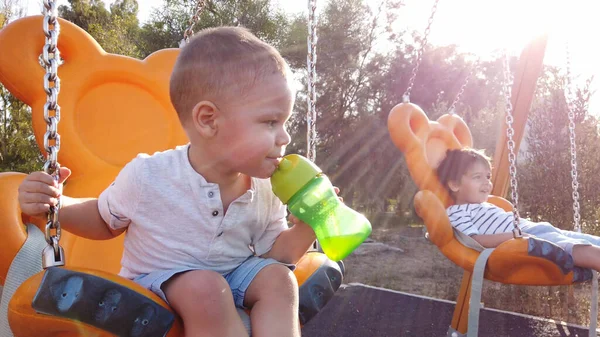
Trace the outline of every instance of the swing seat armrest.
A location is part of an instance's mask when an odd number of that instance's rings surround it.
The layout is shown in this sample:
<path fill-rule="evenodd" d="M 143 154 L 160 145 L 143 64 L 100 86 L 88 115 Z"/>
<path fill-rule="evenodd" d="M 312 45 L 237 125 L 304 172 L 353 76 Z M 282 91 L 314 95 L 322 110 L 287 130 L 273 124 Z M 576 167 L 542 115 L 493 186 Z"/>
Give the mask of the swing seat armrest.
<path fill-rule="evenodd" d="M 108 337 L 116 334 L 134 336 L 163 336 L 164 330 L 168 330 L 167 337 L 183 336 L 183 327 L 182 322 L 163 300 L 149 290 L 132 281 L 110 273 L 80 268 L 64 268 L 54 267 L 36 274 L 23 283 L 17 290 L 9 303 L 8 312 L 8 320 L 15 337 L 27 337 L 46 336 L 50 337 L 67 336 L 87 336 Z"/>
<path fill-rule="evenodd" d="M 517 238 L 506 241 L 499 245 L 489 257 L 484 277 L 489 280 L 509 284 L 534 285 L 564 285 L 587 280 L 588 276 L 586 271 L 573 266 L 572 258 L 559 247 L 547 241 L 531 238 Z M 430 191 L 424 190 L 418 192 L 414 199 L 414 203 L 417 214 L 423 219 L 429 233 L 429 238 L 447 258 L 467 271 L 472 272 L 480 252 L 464 245 L 455 237 L 453 228 L 449 220 L 442 202 Z"/>
<path fill-rule="evenodd" d="M 54 267 L 41 272 L 26 280 L 17 290 L 9 303 L 8 320 L 15 337 L 30 337 L 45 336 L 49 337 L 88 336 L 107 337 L 117 335 L 140 336 L 163 336 L 165 327 L 168 328 L 167 337 L 183 336 L 182 321 L 164 301 L 147 289 L 132 281 L 110 273 L 82 268 Z M 342 282 L 342 273 L 338 264 L 326 258 L 324 254 L 316 252 L 309 252 L 300 260 L 294 273 L 300 286 L 300 320 L 303 325 L 320 311 L 332 297 Z M 154 332 L 140 331 L 136 334 L 133 330 L 137 328 L 156 327 L 157 325 L 163 329 Z"/>

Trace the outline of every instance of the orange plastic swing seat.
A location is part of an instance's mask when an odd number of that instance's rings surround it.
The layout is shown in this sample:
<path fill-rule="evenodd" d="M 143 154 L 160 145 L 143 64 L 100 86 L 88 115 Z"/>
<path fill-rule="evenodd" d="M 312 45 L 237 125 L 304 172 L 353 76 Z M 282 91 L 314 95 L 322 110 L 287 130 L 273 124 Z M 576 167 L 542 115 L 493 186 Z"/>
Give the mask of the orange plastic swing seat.
<path fill-rule="evenodd" d="M 169 78 L 179 50 L 169 49 L 157 51 L 142 61 L 123 56 L 106 53 L 90 35 L 72 23 L 59 19 L 61 28 L 58 46 L 64 63 L 59 67 L 61 118 L 59 128 L 61 143 L 59 162 L 73 171 L 65 187 L 65 194 L 74 197 L 97 197 L 114 179 L 122 167 L 139 153 L 152 153 L 188 143 L 169 98 Z M 63 231 L 60 243 L 64 249 L 66 258 L 65 267 L 53 267 L 30 278 L 19 287 L 9 303 L 8 320 L 15 337 L 61 336 L 110 336 L 115 335 L 99 326 L 67 315 L 53 314 L 39 312 L 31 305 L 34 300 L 40 300 L 40 284 L 49 280 L 48 270 L 63 270 L 69 276 L 60 282 L 85 282 L 89 278 L 118 290 L 108 290 L 109 299 L 116 301 L 124 295 L 154 304 L 151 310 L 158 310 L 156 304 L 172 313 L 172 323 L 166 337 L 183 336 L 182 324 L 166 303 L 153 293 L 129 280 L 117 276 L 120 266 L 124 235 L 105 241 L 88 240 Z M 43 87 L 45 70 L 38 62 L 45 41 L 42 26 L 43 16 L 23 18 L 11 23 L 0 31 L 0 80 L 11 93 L 31 107 L 34 133 L 39 147 L 43 152 L 43 138 L 46 128 L 42 111 L 47 98 Z M 19 184 L 26 175 L 22 173 L 1 173 L 0 178 L 0 221 L 3 237 L 0 247 L 0 285 L 4 286 L 12 262 L 26 241 L 28 233 L 24 224 L 32 221 L 21 213 L 17 199 Z M 300 321 L 304 322 L 321 309 L 340 285 L 342 276 L 339 266 L 320 253 L 307 253 L 298 265 L 295 274 L 300 285 L 301 301 Z M 101 322 L 106 326 L 111 325 L 109 316 Z M 43 231 L 45 223 L 35 223 Z"/>
<path fill-rule="evenodd" d="M 434 243 L 446 257 L 466 271 L 472 272 L 480 252 L 462 244 L 456 237 L 445 210 L 453 203 L 447 191 L 440 183 L 435 171 L 448 149 L 456 149 L 472 146 L 472 139 L 470 131 L 462 119 L 455 115 L 443 115 L 436 121 L 431 121 L 419 107 L 410 103 L 401 103 L 393 108 L 388 117 L 388 128 L 393 142 L 404 154 L 412 178 L 420 190 L 413 199 L 417 214 L 423 219 L 428 232 L 430 241 Z M 526 238 L 517 238 L 504 242 L 495 249 L 489 258 L 484 275 L 486 279 L 507 284 L 534 285 L 565 285 L 588 280 L 592 275 L 590 271 L 573 266 L 572 259 L 557 246 L 552 246 L 550 251 L 541 252 L 539 242 Z M 512 205 L 505 199 L 492 195 L 488 201 L 506 210 L 512 210 Z"/>

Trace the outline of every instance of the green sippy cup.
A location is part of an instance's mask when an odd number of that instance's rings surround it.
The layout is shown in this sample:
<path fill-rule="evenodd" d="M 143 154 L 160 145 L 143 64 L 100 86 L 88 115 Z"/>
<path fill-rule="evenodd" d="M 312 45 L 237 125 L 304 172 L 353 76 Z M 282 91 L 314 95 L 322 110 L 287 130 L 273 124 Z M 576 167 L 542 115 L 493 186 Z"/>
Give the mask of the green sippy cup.
<path fill-rule="evenodd" d="M 340 261 L 350 254 L 356 248 L 370 235 L 372 228 L 366 217 L 350 208 L 339 200 L 329 179 L 316 165 L 303 156 L 292 154 L 284 157 L 271 178 L 273 192 L 283 203 L 288 205 L 289 211 L 299 219 L 312 227 L 325 254 L 333 261 Z"/>

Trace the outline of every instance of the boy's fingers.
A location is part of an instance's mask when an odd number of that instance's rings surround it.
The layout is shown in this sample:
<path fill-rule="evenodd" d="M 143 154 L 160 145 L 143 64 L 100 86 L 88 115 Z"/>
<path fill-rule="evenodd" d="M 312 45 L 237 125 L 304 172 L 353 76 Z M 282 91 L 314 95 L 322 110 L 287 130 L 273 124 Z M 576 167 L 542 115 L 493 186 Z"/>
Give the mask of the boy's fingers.
<path fill-rule="evenodd" d="M 57 197 L 61 194 L 58 188 L 51 185 L 45 184 L 44 182 L 34 181 L 24 181 L 19 188 L 19 193 L 22 194 L 36 193 L 46 195 L 53 197 Z"/>
<path fill-rule="evenodd" d="M 39 172 L 34 172 L 27 176 L 24 181 L 23 183 L 28 182 L 39 182 L 44 183 L 47 185 L 54 185 L 54 179 L 48 174 L 42 171 L 37 171 Z"/>
<path fill-rule="evenodd" d="M 58 202 L 58 200 L 56 197 L 52 197 L 44 194 L 38 193 L 24 193 L 22 199 L 22 203 L 26 205 L 37 204 L 47 204 L 55 206 Z"/>
<path fill-rule="evenodd" d="M 290 214 L 288 218 L 288 220 L 294 224 L 296 224 L 300 222 L 300 221 L 297 217 L 292 214 Z"/>
<path fill-rule="evenodd" d="M 36 217 L 40 217 L 47 213 L 51 206 L 56 206 L 61 193 L 60 187 L 62 182 L 70 176 L 71 172 L 68 168 L 61 168 L 60 175 L 61 173 L 60 183 L 54 180 L 52 176 L 42 171 L 34 172 L 27 176 L 23 181 L 19 187 L 18 199 L 21 207 L 22 212 L 28 215 Z"/>
<path fill-rule="evenodd" d="M 333 187 L 336 194 L 339 194 L 340 190 L 338 187 L 335 186 Z"/>
<path fill-rule="evenodd" d="M 47 204 L 38 203 L 34 203 L 32 204 L 27 204 L 23 205 L 23 207 L 22 212 L 28 215 L 36 217 L 40 217 L 47 213 L 51 205 Z"/>
<path fill-rule="evenodd" d="M 38 171 L 30 174 L 24 181 L 30 181 L 28 182 L 35 181 L 40 182 L 49 185 L 57 186 L 57 184 L 52 176 L 42 171 Z M 71 174 L 71 170 L 66 167 L 60 167 L 60 179 L 58 183 L 59 184 L 63 183 Z"/>
<path fill-rule="evenodd" d="M 69 168 L 65 167 L 61 167 L 60 170 L 60 175 L 59 184 L 61 184 L 71 175 L 71 171 Z"/>

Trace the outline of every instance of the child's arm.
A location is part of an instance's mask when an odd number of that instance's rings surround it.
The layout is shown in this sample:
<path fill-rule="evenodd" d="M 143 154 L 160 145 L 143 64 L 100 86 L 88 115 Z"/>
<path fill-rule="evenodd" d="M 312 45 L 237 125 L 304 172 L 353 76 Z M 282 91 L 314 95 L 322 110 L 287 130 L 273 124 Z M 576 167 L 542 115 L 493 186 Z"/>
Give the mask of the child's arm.
<path fill-rule="evenodd" d="M 263 255 L 264 258 L 272 258 L 283 263 L 296 264 L 312 245 L 316 239 L 315 233 L 310 226 L 298 220 L 294 216 L 289 216 L 294 226 L 280 233 L 269 252 Z"/>
<path fill-rule="evenodd" d="M 508 232 L 506 233 L 494 234 L 472 235 L 471 237 L 481 245 L 486 248 L 494 248 L 504 242 L 509 240 L 513 238 L 513 232 Z M 527 235 L 523 234 L 524 238 Z"/>
<path fill-rule="evenodd" d="M 261 257 L 268 258 L 272 258 L 282 263 L 295 264 L 301 259 L 312 246 L 316 239 L 316 235 L 311 227 L 297 218 L 293 215 L 289 215 L 289 220 L 292 222 L 293 226 L 282 231 L 275 240 L 270 250 L 266 253 L 261 255 Z M 338 195 L 340 190 L 336 187 L 333 188 Z M 338 198 L 343 201 L 341 197 Z"/>
<path fill-rule="evenodd" d="M 449 220 L 454 228 L 471 237 L 481 245 L 487 248 L 494 248 L 504 242 L 513 238 L 513 233 L 511 232 L 495 234 L 480 234 L 478 226 L 475 223 L 468 208 L 479 207 L 478 206 L 466 205 L 456 205 L 450 207 L 448 212 Z M 496 221 L 498 214 L 491 213 L 491 215 L 479 216 L 487 219 L 487 224 L 479 224 L 483 227 L 487 227 L 491 225 L 490 223 Z M 529 236 L 524 233 L 523 234 L 524 237 Z M 507 218 L 501 221 L 506 221 L 509 219 Z M 490 212 L 494 210 L 487 210 Z M 507 222 L 500 222 L 503 224 Z"/>
<path fill-rule="evenodd" d="M 119 234 L 123 231 L 111 231 L 100 215 L 98 209 L 98 203 L 97 199 L 78 198 L 73 198 L 62 196 L 62 184 L 72 172 L 64 166 L 61 170 L 61 178 L 57 186 L 52 177 L 44 172 L 35 172 L 27 176 L 21 184 L 19 188 L 19 202 L 22 212 L 30 216 L 38 218 L 45 218 L 50 205 L 56 206 L 58 196 L 60 196 L 61 204 L 61 208 L 59 212 L 59 220 L 62 228 L 72 233 L 86 238 L 99 240 L 104 239 L 110 239 Z"/>
<path fill-rule="evenodd" d="M 94 198 L 72 198 L 63 196 L 61 199 L 62 206 L 59 215 L 61 227 L 73 234 L 89 239 L 96 240 L 103 240 L 110 239 L 119 235 L 124 232 L 126 228 L 115 230 L 110 229 L 100 215 L 98 205 L 98 199 Z"/>

